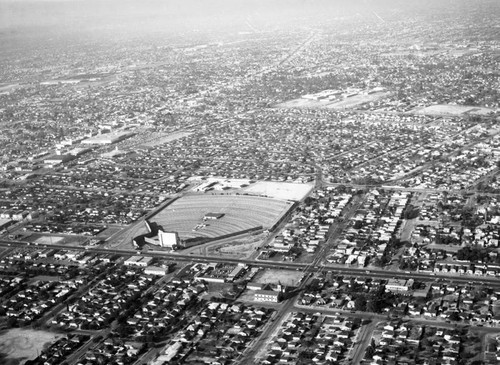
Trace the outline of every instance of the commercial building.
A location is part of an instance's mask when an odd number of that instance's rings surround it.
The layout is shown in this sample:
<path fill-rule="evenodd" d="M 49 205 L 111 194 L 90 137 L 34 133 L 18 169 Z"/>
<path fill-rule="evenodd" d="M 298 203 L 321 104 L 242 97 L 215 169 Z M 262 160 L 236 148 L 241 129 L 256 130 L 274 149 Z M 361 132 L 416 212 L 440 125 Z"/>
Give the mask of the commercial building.
<path fill-rule="evenodd" d="M 151 275 L 155 275 L 162 276 L 167 274 L 169 270 L 170 269 L 162 267 L 156 266 L 147 266 L 144 271 L 145 274 Z"/>
<path fill-rule="evenodd" d="M 407 292 L 411 289 L 412 289 L 414 281 L 413 279 L 404 280 L 396 279 L 389 279 L 387 284 L 386 285 L 386 291 L 397 292 Z"/>
<path fill-rule="evenodd" d="M 76 157 L 75 156 L 66 154 L 62 154 L 64 155 L 55 155 L 44 159 L 44 164 L 52 166 L 58 165 L 72 160 Z"/>
<path fill-rule="evenodd" d="M 180 240 L 177 232 L 165 232 L 159 229 L 158 234 L 158 238 L 159 244 L 162 248 L 163 247 L 174 249 L 177 248 L 180 244 Z"/>
<path fill-rule="evenodd" d="M 103 145 L 116 143 L 132 136 L 136 134 L 132 132 L 124 132 L 120 132 L 100 134 L 96 136 L 86 139 L 81 142 L 82 144 L 91 145 Z"/>
<path fill-rule="evenodd" d="M 153 260 L 153 258 L 152 257 L 142 256 L 133 256 L 125 261 L 124 260 L 124 265 L 129 266 L 133 266 L 146 267 L 150 265 Z"/>
<path fill-rule="evenodd" d="M 268 302 L 278 303 L 280 301 L 281 297 L 281 292 L 279 291 L 267 290 L 257 290 L 254 294 L 254 299 L 255 301 Z"/>

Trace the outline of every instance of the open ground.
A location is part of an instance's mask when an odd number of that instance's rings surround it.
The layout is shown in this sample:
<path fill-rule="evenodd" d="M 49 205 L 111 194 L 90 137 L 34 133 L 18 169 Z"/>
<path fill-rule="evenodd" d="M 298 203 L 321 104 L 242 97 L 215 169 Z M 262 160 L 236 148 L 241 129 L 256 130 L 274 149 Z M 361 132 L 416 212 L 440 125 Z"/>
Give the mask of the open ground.
<path fill-rule="evenodd" d="M 40 244 L 62 244 L 65 239 L 64 237 L 54 236 L 50 235 L 52 236 L 41 236 L 33 240 L 37 243 Z"/>
<path fill-rule="evenodd" d="M 390 92 L 379 92 L 366 95 L 363 94 L 355 95 L 351 97 L 339 100 L 330 101 L 325 99 L 321 100 L 313 100 L 301 98 L 296 99 L 281 103 L 275 106 L 278 108 L 300 108 L 323 109 L 345 109 L 354 108 L 363 104 L 374 102 L 389 96 Z"/>
<path fill-rule="evenodd" d="M 299 201 L 309 194 L 315 184 L 311 184 L 270 181 L 254 181 L 246 179 L 229 179 L 223 178 L 211 177 L 207 179 L 196 178 L 191 180 L 194 184 L 195 181 L 198 185 L 193 187 L 192 192 L 197 190 L 199 183 L 214 183 L 212 187 L 215 191 L 216 195 L 218 191 L 226 193 L 256 195 L 280 199 Z"/>
<path fill-rule="evenodd" d="M 193 247 L 185 250 L 184 253 L 192 253 L 196 255 L 211 256 L 221 256 L 235 258 L 246 259 L 256 252 L 256 249 L 261 246 L 267 235 L 259 231 L 247 233 L 239 236 L 216 241 L 215 242 Z"/>
<path fill-rule="evenodd" d="M 192 132 L 175 132 L 177 133 L 173 133 L 166 135 L 159 135 L 157 136 L 153 134 L 149 140 L 148 138 L 148 142 L 146 142 L 142 143 L 141 146 L 148 147 L 152 147 L 164 144 L 165 143 L 171 142 L 178 139 L 186 137 L 192 134 Z"/>
<path fill-rule="evenodd" d="M 5 363 L 16 364 L 22 364 L 26 361 L 36 358 L 44 348 L 45 345 L 53 342 L 63 336 L 61 335 L 43 331 L 37 331 L 29 329 L 23 329 L 16 328 L 0 332 L 0 355 L 5 356 L 5 358 L 0 358 L 0 361 L 8 361 Z"/>
<path fill-rule="evenodd" d="M 70 248 L 75 246 L 79 246 L 83 244 L 92 237 L 87 236 L 73 235 L 64 235 L 46 234 L 34 233 L 25 239 L 25 241 L 31 242 L 37 245 L 50 245 L 54 244 L 61 245 L 66 245 Z"/>
<path fill-rule="evenodd" d="M 284 199 L 298 201 L 302 199 L 307 196 L 314 186 L 313 184 L 301 184 L 293 183 L 273 182 L 259 181 L 243 189 L 244 192 L 250 194 L 263 195 L 274 198 L 279 199 Z"/>
<path fill-rule="evenodd" d="M 61 245 L 67 245 L 69 249 L 70 247 L 79 246 L 83 244 L 92 237 L 88 236 L 63 234 L 37 233 L 33 233 L 25 232 L 20 229 L 18 229 L 14 232 L 22 235 L 22 237 L 17 239 L 24 242 L 28 242 L 32 244 L 39 245 L 50 245 L 54 244 Z"/>
<path fill-rule="evenodd" d="M 487 115 L 490 113 L 494 112 L 494 110 L 489 108 L 470 106 L 456 105 L 432 105 L 427 107 L 414 109 L 412 113 L 416 114 L 427 115 L 456 116 L 465 114 L 476 115 Z"/>
<path fill-rule="evenodd" d="M 270 270 L 260 271 L 252 281 L 263 284 L 276 284 L 280 283 L 285 286 L 291 286 L 295 287 L 298 286 L 303 277 L 304 273 L 302 271 L 284 270 L 280 270 L 268 269 Z"/>
<path fill-rule="evenodd" d="M 0 94 L 6 94 L 17 89 L 18 88 L 23 87 L 18 84 L 8 84 L 0 83 Z"/>

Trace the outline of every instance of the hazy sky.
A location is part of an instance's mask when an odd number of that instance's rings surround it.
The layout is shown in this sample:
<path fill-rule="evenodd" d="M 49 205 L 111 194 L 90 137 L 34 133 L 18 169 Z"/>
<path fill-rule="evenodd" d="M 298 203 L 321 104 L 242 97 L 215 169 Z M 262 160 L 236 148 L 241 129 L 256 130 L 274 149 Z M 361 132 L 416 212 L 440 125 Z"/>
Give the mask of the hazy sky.
<path fill-rule="evenodd" d="M 19 32 L 25 29 L 50 29 L 63 33 L 87 31 L 127 31 L 140 33 L 157 32 L 208 26 L 223 28 L 229 25 L 243 28 L 248 18 L 267 25 L 274 22 L 300 26 L 304 24 L 300 19 L 306 19 L 310 23 L 314 23 L 315 19 L 333 19 L 337 17 L 362 16 L 373 19 L 373 13 L 382 14 L 396 14 L 393 19 L 397 19 L 398 14 L 405 16 L 412 16 L 416 10 L 437 16 L 443 11 L 471 6 L 490 4 L 500 0 L 322 0 L 0 0 L 0 31 L 14 31 Z"/>
<path fill-rule="evenodd" d="M 0 0 L 0 28 L 5 29 L 12 29 L 27 26 L 58 26 L 62 29 L 76 29 L 80 27 L 87 27 L 129 23 L 130 27 L 146 22 L 168 21 L 181 23 L 201 19 L 222 22 L 233 21 L 237 18 L 257 15 L 271 20 L 274 16 L 277 21 L 285 17 L 299 16 L 326 10 L 333 12 L 340 11 L 344 13 L 390 2 L 390 0 Z"/>

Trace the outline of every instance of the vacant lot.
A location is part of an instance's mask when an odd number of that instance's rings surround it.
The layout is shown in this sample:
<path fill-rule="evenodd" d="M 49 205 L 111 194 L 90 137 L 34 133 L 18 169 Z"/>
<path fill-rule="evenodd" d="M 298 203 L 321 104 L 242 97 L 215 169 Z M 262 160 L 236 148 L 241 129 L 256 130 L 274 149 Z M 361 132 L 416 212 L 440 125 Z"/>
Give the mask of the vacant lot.
<path fill-rule="evenodd" d="M 19 84 L 6 84 L 0 83 L 0 94 L 3 93 L 7 93 L 21 87 Z"/>
<path fill-rule="evenodd" d="M 258 195 L 262 195 L 278 199 L 284 199 L 298 201 L 302 199 L 309 194 L 313 187 L 313 184 L 301 184 L 293 183 L 277 182 L 273 182 L 259 181 L 246 188 L 243 189 L 245 193 Z"/>
<path fill-rule="evenodd" d="M 23 364 L 25 361 L 35 359 L 43 349 L 46 344 L 51 343 L 63 336 L 55 334 L 49 332 L 15 328 L 7 331 L 0 332 L 0 362 L 3 364 Z"/>
<path fill-rule="evenodd" d="M 493 111 L 492 109 L 472 106 L 452 105 L 443 105 L 434 105 L 423 108 L 418 108 L 411 111 L 416 114 L 435 115 L 446 115 L 455 116 L 464 114 L 481 115 L 486 115 Z"/>
<path fill-rule="evenodd" d="M 212 246 L 208 251 L 209 256 L 221 255 L 225 257 L 242 258 L 247 258 L 261 245 L 261 241 L 248 242 L 234 241 L 236 242 L 222 244 Z"/>
<path fill-rule="evenodd" d="M 332 109 L 348 109 L 356 107 L 367 103 L 374 102 L 389 96 L 391 94 L 388 92 L 382 92 L 366 95 L 362 94 L 353 96 L 342 100 L 337 101 L 327 106 L 327 108 Z"/>
<path fill-rule="evenodd" d="M 237 195 L 202 195 L 188 195 L 176 201 L 154 216 L 153 221 L 157 223 L 167 231 L 177 231 L 181 239 L 187 239 L 197 237 L 214 238 L 261 226 L 265 229 L 270 229 L 294 204 L 288 201 L 269 198 Z M 213 220 L 203 220 L 206 213 L 220 213 L 224 215 L 220 218 Z"/>
<path fill-rule="evenodd" d="M 369 95 L 362 94 L 356 95 L 348 98 L 337 100 L 329 101 L 328 99 L 318 100 L 313 100 L 305 99 L 301 98 L 292 100 L 276 105 L 275 107 L 280 108 L 300 108 L 323 109 L 345 109 L 354 108 L 360 105 L 367 103 L 376 101 L 386 97 L 391 94 L 388 92 L 376 92 L 378 93 L 368 94 Z"/>
<path fill-rule="evenodd" d="M 105 240 L 111 237 L 124 229 L 122 228 L 124 227 L 110 226 L 96 235 L 95 238 L 103 240 Z"/>
<path fill-rule="evenodd" d="M 43 236 L 36 238 L 34 241 L 39 244 L 62 244 L 65 239 L 64 237 L 54 236 Z"/>
<path fill-rule="evenodd" d="M 148 142 L 146 142 L 142 143 L 141 146 L 148 147 L 152 147 L 160 145 L 182 138 L 186 137 L 192 134 L 192 132 L 178 132 L 174 133 L 161 135 L 155 135 L 153 134 L 149 140 L 148 138 Z"/>
<path fill-rule="evenodd" d="M 258 273 L 256 277 L 251 281 L 263 284 L 276 284 L 280 283 L 285 286 L 292 286 L 294 287 L 299 285 L 302 279 L 303 275 L 303 271 L 285 270 L 274 270 L 270 269 L 268 270 L 264 270 Z"/>

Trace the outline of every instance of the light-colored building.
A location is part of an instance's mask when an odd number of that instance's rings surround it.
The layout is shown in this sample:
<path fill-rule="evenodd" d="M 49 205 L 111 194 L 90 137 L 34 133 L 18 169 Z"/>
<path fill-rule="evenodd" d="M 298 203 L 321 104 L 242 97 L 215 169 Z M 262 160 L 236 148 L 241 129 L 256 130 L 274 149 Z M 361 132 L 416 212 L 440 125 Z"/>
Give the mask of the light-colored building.
<path fill-rule="evenodd" d="M 124 262 L 124 265 L 129 266 L 133 266 L 146 267 L 150 265 L 153 260 L 153 258 L 148 256 L 132 256 Z"/>
<path fill-rule="evenodd" d="M 386 285 L 386 291 L 399 292 L 407 292 L 412 288 L 414 281 L 413 279 L 404 280 L 398 279 L 389 279 L 387 284 Z"/>
<path fill-rule="evenodd" d="M 96 136 L 84 140 L 80 143 L 87 145 L 101 145 L 112 144 L 133 136 L 136 133 L 125 131 L 120 132 L 108 133 L 96 135 Z"/>
<path fill-rule="evenodd" d="M 178 247 L 180 243 L 180 240 L 177 232 L 165 232 L 161 230 L 159 230 L 158 234 L 159 242 L 161 247 L 174 248 Z"/>
<path fill-rule="evenodd" d="M 76 157 L 75 156 L 64 154 L 62 155 L 57 155 L 49 157 L 43 160 L 44 164 L 52 166 L 58 165 L 69 161 L 74 159 Z"/>
<path fill-rule="evenodd" d="M 279 291 L 267 290 L 257 290 L 254 294 L 254 299 L 255 301 L 268 302 L 272 302 L 277 303 L 280 301 L 281 297 L 281 292 Z"/>
<path fill-rule="evenodd" d="M 147 266 L 144 271 L 145 274 L 150 275 L 155 275 L 162 276 L 167 274 L 168 272 L 168 268 L 165 268 L 157 266 Z"/>

